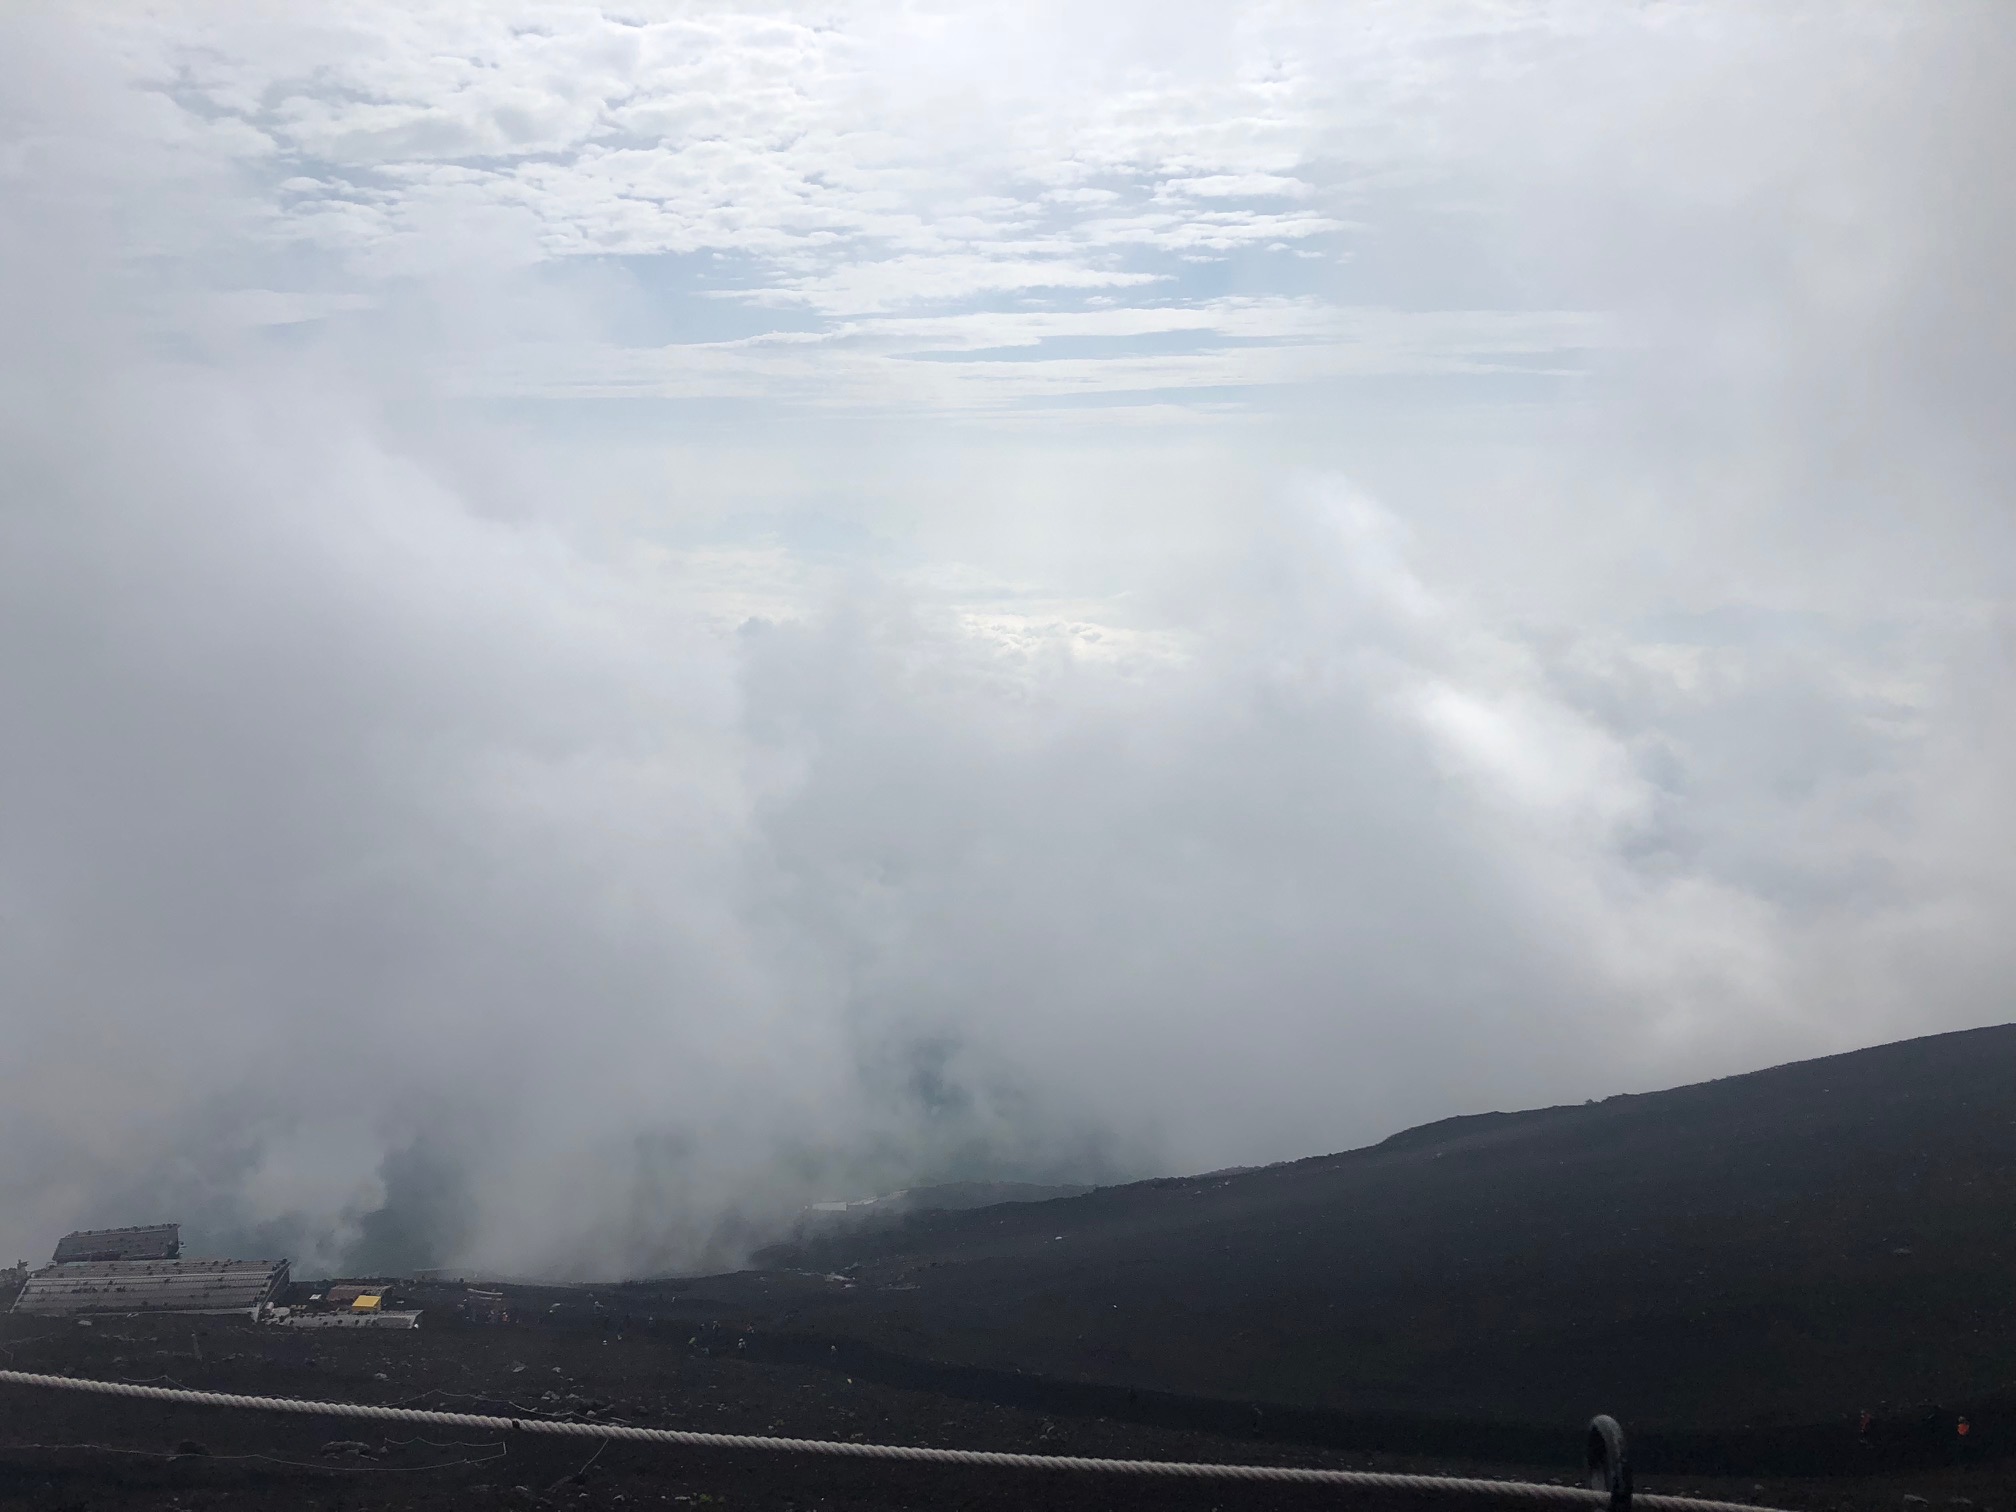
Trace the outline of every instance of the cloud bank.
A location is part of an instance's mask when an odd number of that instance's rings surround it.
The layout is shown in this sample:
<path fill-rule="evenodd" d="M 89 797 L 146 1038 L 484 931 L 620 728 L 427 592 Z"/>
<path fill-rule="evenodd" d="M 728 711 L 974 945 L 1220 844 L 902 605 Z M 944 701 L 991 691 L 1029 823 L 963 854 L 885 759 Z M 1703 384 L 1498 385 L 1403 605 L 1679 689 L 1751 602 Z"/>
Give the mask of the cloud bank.
<path fill-rule="evenodd" d="M 2007 1016 L 2016 880 L 2012 761 L 2010 192 L 1993 154 L 2011 135 L 2014 29 L 1998 9 L 1783 13 L 1450 6 L 1319 22 L 1299 8 L 985 19 L 946 9 L 649 15 L 438 6 L 314 23 L 218 6 L 77 21 L 11 17 L 0 92 L 0 1017 L 0 1241 L 31 1257 L 71 1224 L 181 1217 L 198 1247 L 279 1249 L 311 1267 L 449 1264 L 579 1276 L 732 1264 L 804 1202 L 956 1176 L 1098 1179 L 1299 1156 L 1458 1111 L 1600 1095 Z"/>

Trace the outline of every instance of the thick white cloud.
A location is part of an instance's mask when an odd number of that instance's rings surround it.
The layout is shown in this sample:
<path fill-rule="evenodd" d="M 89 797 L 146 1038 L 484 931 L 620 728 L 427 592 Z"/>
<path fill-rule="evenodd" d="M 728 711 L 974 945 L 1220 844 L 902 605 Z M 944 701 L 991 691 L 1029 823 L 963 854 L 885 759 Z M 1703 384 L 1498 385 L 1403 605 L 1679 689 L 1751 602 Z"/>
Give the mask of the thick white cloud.
<path fill-rule="evenodd" d="M 2007 1015 L 2013 870 L 2008 269 L 2011 27 L 2001 12 L 1460 7 L 776 11 L 407 6 L 313 20 L 214 6 L 7 21 L 0 152 L 0 1014 L 0 1240 L 28 1253 L 73 1221 L 182 1216 L 199 1243 L 280 1245 L 310 1263 L 456 1258 L 532 1271 L 723 1263 L 799 1202 L 940 1174 L 1102 1175 L 1288 1157 L 1454 1111 L 1603 1093 Z"/>

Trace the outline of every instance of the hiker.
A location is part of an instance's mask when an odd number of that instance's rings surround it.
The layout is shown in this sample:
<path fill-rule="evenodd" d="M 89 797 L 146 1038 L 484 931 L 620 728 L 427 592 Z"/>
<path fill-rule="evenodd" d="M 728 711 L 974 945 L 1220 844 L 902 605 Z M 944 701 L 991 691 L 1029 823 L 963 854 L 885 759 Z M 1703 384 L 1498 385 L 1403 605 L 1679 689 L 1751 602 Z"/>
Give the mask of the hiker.
<path fill-rule="evenodd" d="M 1860 1412 L 1858 1427 L 1858 1442 L 1867 1445 L 1870 1441 L 1870 1432 L 1873 1422 L 1873 1414 L 1866 1408 Z"/>

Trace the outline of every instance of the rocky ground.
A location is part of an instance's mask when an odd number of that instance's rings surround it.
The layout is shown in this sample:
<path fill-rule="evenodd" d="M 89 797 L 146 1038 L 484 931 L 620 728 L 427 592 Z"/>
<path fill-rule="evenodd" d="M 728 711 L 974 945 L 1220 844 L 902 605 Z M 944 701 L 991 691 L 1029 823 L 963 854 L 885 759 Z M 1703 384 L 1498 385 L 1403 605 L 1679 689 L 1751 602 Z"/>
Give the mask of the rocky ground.
<path fill-rule="evenodd" d="M 1332 1449 L 1020 1408 L 852 1378 L 841 1365 L 785 1364 L 750 1358 L 741 1324 L 660 1318 L 656 1326 L 582 1327 L 554 1321 L 495 1327 L 308 1334 L 220 1319 L 102 1318 L 89 1327 L 40 1318 L 0 1318 L 0 1350 L 8 1368 L 249 1393 L 426 1406 L 500 1415 L 577 1417 L 717 1431 L 1102 1456 L 1384 1468 L 1575 1480 L 1576 1424 L 1564 1424 L 1558 1460 L 1527 1465 Z M 1347 1495 L 1332 1489 L 1165 1482 L 612 1445 L 604 1449 L 552 1440 L 406 1429 L 0 1387 L 0 1506 L 57 1510 L 323 1508 L 344 1512 L 451 1507 L 1060 1508 L 1212 1509 L 1451 1505 L 1447 1502 Z M 1765 1479 L 1643 1475 L 1641 1489 L 1739 1498 L 1801 1509 L 1900 1509 L 1911 1496 L 1942 1512 L 2007 1512 L 2016 1507 L 2016 1469 L 2003 1462 L 1899 1474 Z"/>

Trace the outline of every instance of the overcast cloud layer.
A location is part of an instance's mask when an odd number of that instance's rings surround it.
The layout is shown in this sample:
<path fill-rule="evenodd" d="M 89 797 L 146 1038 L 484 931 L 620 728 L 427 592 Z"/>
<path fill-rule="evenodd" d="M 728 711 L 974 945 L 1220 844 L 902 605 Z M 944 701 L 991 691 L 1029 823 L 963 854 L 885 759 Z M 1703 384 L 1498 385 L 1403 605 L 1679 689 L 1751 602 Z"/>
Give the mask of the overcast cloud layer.
<path fill-rule="evenodd" d="M 2007 1017 L 2016 965 L 2016 538 L 2012 540 L 2016 23 L 2006 6 L 1328 5 L 716 8 L 356 4 L 316 9 L 176 4 L 0 18 L 0 1243 L 35 1260 L 71 1225 L 181 1218 L 194 1250 L 277 1250 L 309 1269 L 438 1264 L 581 1276 L 731 1264 L 805 1202 L 972 1175 L 1091 1180 L 1298 1157 L 1454 1113 L 1605 1095 Z"/>

